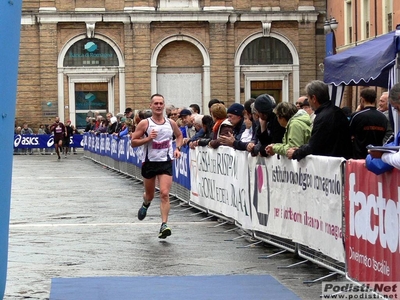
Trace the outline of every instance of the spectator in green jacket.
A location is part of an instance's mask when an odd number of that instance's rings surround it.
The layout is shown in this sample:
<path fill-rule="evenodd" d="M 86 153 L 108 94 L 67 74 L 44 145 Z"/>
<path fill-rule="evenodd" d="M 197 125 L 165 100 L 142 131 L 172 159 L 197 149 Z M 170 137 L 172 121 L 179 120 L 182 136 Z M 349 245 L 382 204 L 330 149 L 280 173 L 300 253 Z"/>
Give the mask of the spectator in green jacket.
<path fill-rule="evenodd" d="M 297 109 L 296 105 L 288 102 L 280 102 L 274 109 L 274 113 L 276 114 L 279 124 L 286 129 L 282 142 L 283 143 L 277 143 L 266 146 L 265 151 L 271 156 L 275 154 L 279 154 L 285 156 L 288 149 L 292 147 L 298 147 L 302 145 L 307 143 L 311 135 L 311 120 L 309 114 L 305 110 L 301 109 Z"/>

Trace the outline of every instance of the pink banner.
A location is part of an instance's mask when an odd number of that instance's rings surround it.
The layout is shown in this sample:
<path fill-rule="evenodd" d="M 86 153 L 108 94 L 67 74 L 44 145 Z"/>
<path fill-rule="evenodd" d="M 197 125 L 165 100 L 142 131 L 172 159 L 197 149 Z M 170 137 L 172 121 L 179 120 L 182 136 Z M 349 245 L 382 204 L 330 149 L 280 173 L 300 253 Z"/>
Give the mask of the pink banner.
<path fill-rule="evenodd" d="M 360 282 L 400 282 L 400 274 L 398 267 L 400 263 L 399 231 L 400 207 L 398 199 L 400 186 L 400 177 L 398 169 L 377 176 L 366 169 L 364 160 L 350 160 L 346 162 L 345 193 L 346 251 L 347 268 L 349 277 Z"/>

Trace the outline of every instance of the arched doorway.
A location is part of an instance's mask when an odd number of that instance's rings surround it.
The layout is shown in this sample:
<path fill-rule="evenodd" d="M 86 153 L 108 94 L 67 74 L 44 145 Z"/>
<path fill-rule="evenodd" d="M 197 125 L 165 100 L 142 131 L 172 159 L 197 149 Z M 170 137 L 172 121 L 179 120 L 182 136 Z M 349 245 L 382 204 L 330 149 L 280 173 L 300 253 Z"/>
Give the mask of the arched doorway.
<path fill-rule="evenodd" d="M 195 103 L 202 107 L 202 112 L 208 110 L 208 102 L 210 99 L 210 60 L 209 55 L 205 47 L 197 40 L 189 36 L 177 35 L 165 39 L 158 44 L 154 50 L 151 61 L 151 68 L 152 72 L 151 83 L 152 93 L 159 93 L 163 94 L 167 101 L 171 100 L 172 104 L 179 107 L 184 106 L 188 106 L 193 103 Z M 182 59 L 182 56 L 191 56 L 195 58 L 188 59 Z M 171 66 L 165 63 L 172 59 Z M 179 52 L 175 51 L 179 48 Z M 159 61 L 161 65 L 158 65 Z"/>
<path fill-rule="evenodd" d="M 289 97 L 290 87 L 292 90 L 292 101 L 298 98 L 299 94 L 299 63 L 298 54 L 293 44 L 285 37 L 279 34 L 272 33 L 265 37 L 262 33 L 258 33 L 247 38 L 238 48 L 235 60 L 235 101 L 240 103 L 241 93 L 244 93 L 244 101 L 252 97 L 254 98 L 260 94 L 265 93 L 271 94 L 275 98 L 277 102 L 284 101 L 290 101 Z"/>
<path fill-rule="evenodd" d="M 120 49 L 115 43 L 100 34 L 96 34 L 96 38 L 88 38 L 83 34 L 69 41 L 60 52 L 58 62 L 58 113 L 61 118 L 68 117 L 79 130 L 86 126 L 86 116 L 91 115 L 94 111 L 98 111 L 102 114 L 109 112 L 115 113 L 115 95 L 119 94 L 119 110 L 123 111 L 125 108 L 125 86 L 124 63 Z M 67 92 L 64 91 L 64 85 L 67 86 Z M 116 94 L 116 87 L 120 88 Z"/>

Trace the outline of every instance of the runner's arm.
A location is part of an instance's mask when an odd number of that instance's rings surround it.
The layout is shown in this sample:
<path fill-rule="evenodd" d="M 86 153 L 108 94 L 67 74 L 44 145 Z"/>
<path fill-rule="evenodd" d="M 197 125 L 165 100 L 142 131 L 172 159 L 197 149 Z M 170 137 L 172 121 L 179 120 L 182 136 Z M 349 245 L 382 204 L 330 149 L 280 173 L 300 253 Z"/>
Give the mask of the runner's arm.
<path fill-rule="evenodd" d="M 131 133 L 131 147 L 138 147 L 147 143 L 151 141 L 152 139 L 152 137 L 150 136 L 146 136 L 144 137 L 148 124 L 148 120 L 145 119 L 145 120 L 140 121 L 136 128 L 134 132 Z"/>

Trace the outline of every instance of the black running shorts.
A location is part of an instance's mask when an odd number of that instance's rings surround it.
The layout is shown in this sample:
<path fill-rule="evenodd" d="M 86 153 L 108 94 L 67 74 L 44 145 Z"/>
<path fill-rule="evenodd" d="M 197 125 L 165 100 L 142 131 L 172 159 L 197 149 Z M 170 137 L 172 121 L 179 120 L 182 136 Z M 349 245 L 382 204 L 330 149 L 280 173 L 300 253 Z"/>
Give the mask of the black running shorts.
<path fill-rule="evenodd" d="M 61 137 L 62 138 L 58 137 L 54 137 L 54 144 L 57 144 L 58 145 L 60 141 L 63 142 L 63 138 Z"/>
<path fill-rule="evenodd" d="M 63 147 L 69 147 L 70 145 L 70 138 L 68 137 L 69 138 L 64 138 L 63 141 Z"/>
<path fill-rule="evenodd" d="M 141 175 L 146 179 L 150 179 L 158 175 L 165 174 L 171 176 L 172 176 L 173 171 L 172 166 L 172 161 L 169 161 L 165 162 L 147 162 L 143 163 L 141 171 Z"/>

